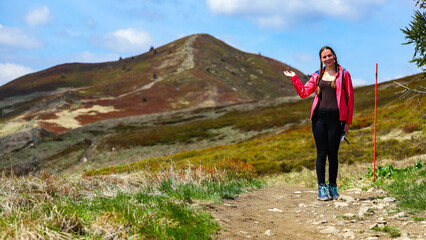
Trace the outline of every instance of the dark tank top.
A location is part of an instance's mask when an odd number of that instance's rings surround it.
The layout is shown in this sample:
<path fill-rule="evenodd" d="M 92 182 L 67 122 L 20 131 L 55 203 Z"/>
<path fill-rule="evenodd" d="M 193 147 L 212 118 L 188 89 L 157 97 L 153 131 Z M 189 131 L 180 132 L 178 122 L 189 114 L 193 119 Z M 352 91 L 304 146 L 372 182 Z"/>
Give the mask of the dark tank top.
<path fill-rule="evenodd" d="M 336 90 L 333 88 L 331 86 L 332 81 L 325 81 L 321 80 L 319 84 L 320 90 L 320 98 L 319 104 L 318 106 L 320 110 L 329 110 L 327 111 L 334 110 L 338 110 L 336 94 Z"/>

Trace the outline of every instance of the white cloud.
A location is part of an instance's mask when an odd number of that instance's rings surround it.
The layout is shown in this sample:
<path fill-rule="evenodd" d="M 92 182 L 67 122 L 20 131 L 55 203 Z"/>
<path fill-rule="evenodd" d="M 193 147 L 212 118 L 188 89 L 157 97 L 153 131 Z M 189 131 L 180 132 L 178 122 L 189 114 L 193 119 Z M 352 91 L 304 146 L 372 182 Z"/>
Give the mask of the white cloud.
<path fill-rule="evenodd" d="M 26 74 L 34 72 L 34 70 L 28 67 L 11 63 L 0 63 L 0 87 L 8 82 Z"/>
<path fill-rule="evenodd" d="M 116 51 L 121 52 L 143 52 L 147 51 L 154 41 L 151 35 L 147 32 L 142 30 L 138 30 L 133 28 L 129 28 L 125 29 L 120 29 L 114 32 L 107 34 L 104 39 L 105 41 L 105 45 L 109 48 Z"/>
<path fill-rule="evenodd" d="M 281 27 L 287 27 L 300 22 L 315 20 L 319 20 L 328 17 L 350 20 L 357 20 L 369 15 L 378 6 L 383 5 L 387 0 L 353 0 L 349 1 L 339 0 L 307 0 L 303 1 L 297 0 L 212 0 L 206 0 L 207 5 L 213 13 L 231 16 L 241 16 L 249 19 L 255 22 L 262 27 L 274 28 Z"/>
<path fill-rule="evenodd" d="M 1 26 L 0 29 L 0 47 L 2 46 L 18 48 L 36 48 L 41 46 L 41 43 L 36 39 L 28 35 L 23 31 L 21 29 L 12 27 L 5 27 Z"/>
<path fill-rule="evenodd" d="M 47 6 L 43 6 L 32 10 L 25 16 L 25 20 L 28 25 L 33 26 L 41 26 L 47 24 L 52 18 L 49 8 Z"/>
<path fill-rule="evenodd" d="M 367 81 L 363 79 L 359 78 L 351 78 L 352 82 L 352 85 L 355 86 L 363 86 L 370 85 L 370 83 L 367 83 Z"/>

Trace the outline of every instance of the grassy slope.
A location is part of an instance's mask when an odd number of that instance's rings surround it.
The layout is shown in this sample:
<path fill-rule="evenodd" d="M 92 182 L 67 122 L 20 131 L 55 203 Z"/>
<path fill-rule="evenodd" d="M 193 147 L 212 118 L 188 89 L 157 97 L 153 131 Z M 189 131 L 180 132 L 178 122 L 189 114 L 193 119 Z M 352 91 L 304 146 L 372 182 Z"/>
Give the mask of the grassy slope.
<path fill-rule="evenodd" d="M 305 121 L 312 99 L 292 103 L 285 103 L 257 109 L 234 111 L 229 112 L 219 118 L 199 121 L 173 126 L 158 127 L 155 131 L 151 129 L 143 130 L 132 129 L 132 131 L 113 136 L 104 140 L 100 145 L 109 146 L 114 144 L 123 148 L 131 148 L 137 145 L 151 145 L 158 142 L 169 144 L 176 142 L 185 143 L 213 137 L 212 129 L 231 126 L 241 132 L 250 131 L 259 131 L 269 129 L 269 136 L 265 137 L 261 134 L 253 139 L 234 144 L 215 146 L 203 149 L 180 153 L 162 158 L 176 162 L 186 162 L 210 164 L 222 159 L 236 159 L 253 164 L 259 173 L 268 173 L 287 172 L 304 168 L 315 168 L 315 148 L 309 122 Z M 400 95 L 395 94 L 402 89 L 392 82 L 386 82 L 379 85 L 377 156 L 378 159 L 394 159 L 398 160 L 424 153 L 425 135 L 425 126 L 421 119 L 425 111 L 424 97 L 420 102 L 403 100 L 399 99 Z M 373 157 L 373 137 L 374 105 L 374 86 L 370 86 L 355 89 L 356 100 L 354 121 L 348 138 L 352 145 L 342 144 L 340 152 L 340 162 L 350 164 L 371 161 Z M 150 165 L 157 162 L 159 158 L 155 157 L 114 169 L 117 171 L 127 171 Z M 420 74 L 398 80 L 398 82 L 407 84 L 414 89 L 421 84 Z M 89 174 L 108 173 L 112 170 L 108 168 L 90 172 Z M 282 133 L 275 134 L 278 129 L 284 129 Z M 285 128 L 288 124 L 292 124 L 290 128 Z"/>
<path fill-rule="evenodd" d="M 42 142 L 34 148 L 14 156 L 14 160 L 31 158 L 33 154 L 38 158 L 43 158 L 44 169 L 52 173 L 65 170 L 71 172 L 79 170 L 81 157 L 86 156 L 89 160 L 84 166 L 85 170 L 111 166 L 111 146 L 117 148 L 115 166 L 141 161 L 141 167 L 158 161 L 160 155 L 178 162 L 211 163 L 224 158 L 244 160 L 254 165 L 259 173 L 272 173 L 299 170 L 303 167 L 314 168 L 315 150 L 314 143 L 308 119 L 312 98 L 295 102 L 275 101 L 193 110 L 152 116 L 144 118 L 130 118 L 101 122 L 61 134 L 43 138 Z M 399 99 L 401 88 L 392 82 L 379 84 L 378 134 L 377 155 L 379 159 L 390 158 L 401 159 L 425 152 L 423 148 L 415 146 L 411 143 L 425 143 L 425 124 L 420 120 L 425 110 L 424 97 L 418 105 L 413 101 Z M 353 163 L 371 161 L 373 145 L 374 85 L 355 89 L 355 115 L 349 138 L 351 145 L 342 144 L 340 152 L 341 162 Z M 419 74 L 397 80 L 414 88 L 422 84 Z M 9 162 L 6 158 L 3 167 L 7 167 Z"/>

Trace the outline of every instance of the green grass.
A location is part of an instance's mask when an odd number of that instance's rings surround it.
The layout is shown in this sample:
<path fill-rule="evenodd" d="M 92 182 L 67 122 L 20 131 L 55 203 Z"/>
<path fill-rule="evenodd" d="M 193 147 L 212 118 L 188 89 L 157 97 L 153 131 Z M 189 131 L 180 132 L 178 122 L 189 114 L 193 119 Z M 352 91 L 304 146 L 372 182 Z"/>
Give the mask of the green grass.
<path fill-rule="evenodd" d="M 372 229 L 372 230 L 379 231 L 387 233 L 393 238 L 395 238 L 401 236 L 401 234 L 400 230 L 395 227 L 387 226 L 382 227 L 376 226 L 375 225 Z"/>
<path fill-rule="evenodd" d="M 229 199 L 234 199 L 239 194 L 243 193 L 245 188 L 249 187 L 252 188 L 258 188 L 262 187 L 262 183 L 260 180 L 254 179 L 247 181 L 242 181 L 218 182 L 206 182 L 200 185 L 190 184 L 192 183 L 178 184 L 176 186 L 170 178 L 162 181 L 158 190 L 162 193 L 180 200 L 183 200 L 190 203 L 194 200 L 200 200 L 219 201 L 224 198 Z"/>
<path fill-rule="evenodd" d="M 168 195 L 154 195 L 154 189 L 147 188 L 135 193 L 127 193 L 119 192 L 113 197 L 97 197 L 88 201 L 83 199 L 79 201 L 71 198 L 60 198 L 54 206 L 58 206 L 58 211 L 64 213 L 65 216 L 70 216 L 77 215 L 76 219 L 82 219 L 80 225 L 91 222 L 95 220 L 106 213 L 113 215 L 115 219 L 110 219 L 123 226 L 127 226 L 126 235 L 143 237 L 155 239 L 209 239 L 211 234 L 218 230 L 218 224 L 212 220 L 211 215 L 183 203 L 176 203 L 172 196 Z M 77 229 L 73 233 L 79 235 L 84 235 L 86 231 Z M 61 226 L 51 224 L 56 229 L 61 231 Z M 98 237 L 93 235 L 87 234 L 91 237 Z"/>
<path fill-rule="evenodd" d="M 395 197 L 398 205 L 402 208 L 407 209 L 413 212 L 420 212 L 426 210 L 426 169 L 420 159 L 415 165 L 400 169 L 396 168 L 392 165 L 389 164 L 385 166 L 378 166 L 376 172 L 376 182 L 373 184 L 387 190 L 389 195 Z M 371 178 L 374 175 L 371 169 L 368 174 Z"/>
<path fill-rule="evenodd" d="M 417 222 L 421 222 L 425 220 L 426 218 L 425 217 L 421 217 L 413 216 L 412 219 Z"/>
<path fill-rule="evenodd" d="M 2 177 L 0 180 L 5 183 L 0 194 L 0 238 L 42 238 L 65 239 L 75 238 L 90 239 L 127 238 L 148 239 L 211 239 L 213 234 L 220 228 L 218 224 L 209 213 L 204 211 L 205 205 L 214 202 L 219 202 L 223 199 L 235 198 L 239 194 L 249 190 L 264 187 L 264 182 L 255 177 L 252 167 L 248 165 L 229 162 L 224 162 L 211 168 L 188 165 L 183 168 L 171 168 L 163 169 L 151 173 L 143 171 L 133 176 L 116 176 L 86 177 L 54 176 L 43 174 L 37 178 L 28 177 L 24 178 L 8 178 Z"/>

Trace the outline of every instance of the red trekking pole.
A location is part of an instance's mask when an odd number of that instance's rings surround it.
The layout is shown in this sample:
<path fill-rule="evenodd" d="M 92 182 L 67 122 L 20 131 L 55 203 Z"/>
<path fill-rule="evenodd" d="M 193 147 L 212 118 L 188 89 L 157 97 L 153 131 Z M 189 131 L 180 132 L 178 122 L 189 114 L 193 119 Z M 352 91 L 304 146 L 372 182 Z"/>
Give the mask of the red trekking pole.
<path fill-rule="evenodd" d="M 377 87 L 378 69 L 378 65 L 376 62 L 376 71 L 375 78 L 376 76 L 375 91 L 375 108 L 374 125 L 374 149 L 373 166 L 373 182 L 375 182 L 375 174 L 376 156 L 376 132 L 377 114 Z"/>

